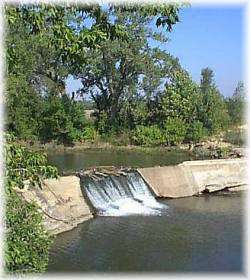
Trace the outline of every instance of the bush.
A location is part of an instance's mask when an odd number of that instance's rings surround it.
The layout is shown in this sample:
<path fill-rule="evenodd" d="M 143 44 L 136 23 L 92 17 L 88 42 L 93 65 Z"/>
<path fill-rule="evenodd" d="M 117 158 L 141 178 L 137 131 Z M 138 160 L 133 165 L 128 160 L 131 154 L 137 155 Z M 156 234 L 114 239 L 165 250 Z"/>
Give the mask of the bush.
<path fill-rule="evenodd" d="M 12 189 L 7 192 L 6 217 L 6 225 L 7 229 L 6 244 L 7 242 L 6 251 L 6 271 L 17 273 L 38 272 L 42 272 L 46 270 L 48 259 L 48 252 L 52 241 L 44 229 L 42 223 L 42 214 L 38 212 L 37 206 L 33 203 L 28 203 L 22 200 Z"/>
<path fill-rule="evenodd" d="M 108 142 L 113 145 L 122 146 L 126 146 L 131 144 L 131 132 L 129 130 L 125 130 L 119 133 L 112 132 L 106 135 L 107 136 L 102 135 L 102 139 L 104 142 Z"/>
<path fill-rule="evenodd" d="M 184 140 L 186 133 L 186 125 L 184 121 L 178 118 L 173 118 L 168 120 L 167 120 L 164 125 L 164 133 L 165 139 L 168 145 L 175 145 L 179 144 Z"/>
<path fill-rule="evenodd" d="M 92 126 L 86 126 L 83 131 L 82 134 L 82 139 L 86 141 L 94 141 L 98 139 L 99 138 L 99 134 L 97 130 Z"/>
<path fill-rule="evenodd" d="M 186 135 L 185 140 L 189 141 L 198 142 L 206 135 L 206 131 L 201 122 L 197 121 L 195 121 L 188 127 Z"/>
<path fill-rule="evenodd" d="M 109 126 L 108 119 L 108 115 L 106 113 L 102 112 L 99 114 L 97 114 L 96 123 L 96 124 L 98 128 L 98 132 L 99 130 L 100 134 L 105 134 L 110 131 L 111 127 Z"/>
<path fill-rule="evenodd" d="M 75 101 L 71 100 L 68 96 L 64 95 L 61 98 L 57 95 L 51 93 L 47 95 L 44 101 L 44 108 L 42 114 L 43 120 L 40 130 L 40 136 L 43 141 L 55 140 L 59 143 L 68 144 L 70 145 L 77 141 L 83 140 L 84 136 L 82 132 L 87 123 L 84 114 L 84 108 L 83 103 L 79 101 Z"/>
<path fill-rule="evenodd" d="M 133 143 L 137 145 L 148 146 L 152 146 L 159 145 L 164 143 L 164 139 L 163 135 L 161 131 L 156 125 L 147 127 L 146 126 L 138 125 L 135 129 L 132 134 L 132 139 Z"/>
<path fill-rule="evenodd" d="M 5 269 L 9 272 L 17 273 L 32 272 L 44 272 L 47 266 L 48 260 L 49 247 L 51 243 L 51 239 L 45 230 L 42 223 L 42 214 L 38 210 L 37 204 L 32 203 L 28 203 L 20 198 L 14 189 L 24 187 L 24 181 L 29 182 L 32 186 L 41 187 L 42 179 L 57 177 L 58 173 L 56 168 L 47 165 L 47 160 L 45 155 L 34 152 L 14 142 L 15 139 L 10 135 L 6 135 L 5 153 L 6 161 L 5 177 L 6 209 L 5 225 L 6 237 L 5 262 Z"/>

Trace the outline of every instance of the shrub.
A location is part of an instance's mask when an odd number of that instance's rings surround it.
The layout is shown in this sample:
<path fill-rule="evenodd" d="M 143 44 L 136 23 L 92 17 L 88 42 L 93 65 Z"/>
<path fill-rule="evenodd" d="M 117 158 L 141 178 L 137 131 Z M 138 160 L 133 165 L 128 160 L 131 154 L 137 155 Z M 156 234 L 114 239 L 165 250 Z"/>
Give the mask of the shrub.
<path fill-rule="evenodd" d="M 99 138 L 99 134 L 97 130 L 93 127 L 95 126 L 86 126 L 83 131 L 82 134 L 82 139 L 86 141 L 94 141 L 98 139 Z"/>
<path fill-rule="evenodd" d="M 206 131 L 203 125 L 200 121 L 194 121 L 190 126 L 189 124 L 186 135 L 185 140 L 190 141 L 197 142 L 201 140 L 206 134 Z"/>
<path fill-rule="evenodd" d="M 186 133 L 186 125 L 184 121 L 182 119 L 178 118 L 172 118 L 168 120 L 167 120 L 164 125 L 164 133 L 165 139 L 168 145 L 175 145 L 179 144 L 184 140 Z"/>
<path fill-rule="evenodd" d="M 32 272 L 42 272 L 46 269 L 48 261 L 48 253 L 51 240 L 44 228 L 42 222 L 42 214 L 38 210 L 38 206 L 34 203 L 29 203 L 21 199 L 17 194 L 15 188 L 24 188 L 24 181 L 28 182 L 35 187 L 41 187 L 42 179 L 57 177 L 58 173 L 56 167 L 48 166 L 46 156 L 30 150 L 14 142 L 15 139 L 10 135 L 6 135 L 5 153 L 6 161 L 5 177 L 6 209 L 5 225 L 6 237 L 5 260 L 5 269 L 9 272 L 17 273 Z"/>
<path fill-rule="evenodd" d="M 108 142 L 113 145 L 122 146 L 126 146 L 131 144 L 131 134 L 129 130 L 125 130 L 123 131 L 118 133 L 112 132 L 105 136 L 107 137 L 102 136 L 102 139 L 107 142 Z"/>
<path fill-rule="evenodd" d="M 38 272 L 42 272 L 46 270 L 48 259 L 48 252 L 52 241 L 44 229 L 42 223 L 42 214 L 38 212 L 37 206 L 33 203 L 28 203 L 22 200 L 13 190 L 9 189 L 7 193 L 6 214 L 6 224 L 7 230 L 6 243 L 6 271 L 17 273 Z"/>
<path fill-rule="evenodd" d="M 51 93 L 45 98 L 44 105 L 44 109 L 42 115 L 44 121 L 43 122 L 40 129 L 40 136 L 43 141 L 54 140 L 60 143 L 66 144 L 70 144 L 70 146 L 74 142 L 82 140 L 85 136 L 81 133 L 86 125 L 86 120 L 84 114 L 84 107 L 82 102 L 70 100 L 68 96 L 64 95 L 61 97 Z"/>
<path fill-rule="evenodd" d="M 111 129 L 108 122 L 108 117 L 107 113 L 103 112 L 102 112 L 98 114 L 96 120 L 96 124 L 98 128 L 98 131 L 101 133 L 99 134 L 104 134 L 108 132 Z"/>
<path fill-rule="evenodd" d="M 147 127 L 146 126 L 138 125 L 135 129 L 132 134 L 132 140 L 136 145 L 149 146 L 159 145 L 163 143 L 164 143 L 164 139 L 163 135 L 161 131 L 156 125 Z"/>

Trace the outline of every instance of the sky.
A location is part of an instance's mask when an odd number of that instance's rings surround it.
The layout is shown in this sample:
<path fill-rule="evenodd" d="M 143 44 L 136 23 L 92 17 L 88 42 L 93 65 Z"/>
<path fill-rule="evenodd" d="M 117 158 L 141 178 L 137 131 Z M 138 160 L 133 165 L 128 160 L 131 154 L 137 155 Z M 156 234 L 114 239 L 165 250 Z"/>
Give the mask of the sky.
<path fill-rule="evenodd" d="M 239 5 L 210 6 L 198 5 L 192 5 L 192 6 L 181 10 L 179 16 L 181 21 L 175 25 L 172 32 L 168 36 L 170 41 L 160 46 L 174 56 L 178 57 L 183 68 L 189 71 L 192 77 L 196 82 L 200 82 L 200 77 L 201 69 L 207 67 L 211 68 L 214 72 L 214 76 L 217 87 L 224 96 L 231 96 L 238 82 L 244 78 L 244 16 L 244 7 Z M 67 91 L 71 92 L 79 88 L 81 83 L 70 78 L 67 84 Z"/>

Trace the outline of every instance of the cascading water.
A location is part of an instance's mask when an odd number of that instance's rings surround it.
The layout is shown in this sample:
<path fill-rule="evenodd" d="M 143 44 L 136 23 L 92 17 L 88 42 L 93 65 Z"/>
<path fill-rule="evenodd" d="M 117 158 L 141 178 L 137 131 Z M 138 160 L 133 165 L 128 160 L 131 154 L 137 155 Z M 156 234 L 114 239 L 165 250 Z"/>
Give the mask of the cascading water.
<path fill-rule="evenodd" d="M 147 215 L 161 215 L 162 209 L 167 207 L 157 201 L 138 172 L 129 172 L 124 175 L 117 176 L 113 175 L 106 176 L 96 180 L 89 176 L 84 177 L 83 184 L 84 189 L 89 199 L 97 211 L 98 215 L 107 216 L 118 216 L 138 214 Z"/>

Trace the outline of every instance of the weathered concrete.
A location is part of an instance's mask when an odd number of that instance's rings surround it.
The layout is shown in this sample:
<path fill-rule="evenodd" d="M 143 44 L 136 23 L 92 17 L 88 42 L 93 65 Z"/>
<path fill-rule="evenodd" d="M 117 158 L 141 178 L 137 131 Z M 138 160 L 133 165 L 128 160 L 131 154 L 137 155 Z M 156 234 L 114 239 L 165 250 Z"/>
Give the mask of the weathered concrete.
<path fill-rule="evenodd" d="M 177 198 L 195 195 L 204 192 L 213 192 L 227 188 L 231 191 L 245 190 L 247 186 L 246 171 L 247 173 L 247 165 L 245 159 L 223 159 L 219 160 L 188 161 L 178 165 L 172 166 L 145 168 L 137 169 L 157 197 Z M 17 192 L 27 201 L 32 201 L 36 202 L 43 213 L 45 227 L 50 233 L 55 234 L 69 230 L 81 223 L 93 217 L 93 209 L 88 206 L 89 200 L 83 195 L 80 184 L 80 178 L 76 176 L 64 176 L 57 179 L 46 179 L 42 188 L 27 186 L 24 190 L 17 189 Z M 122 174 L 124 170 L 108 170 L 106 167 L 101 169 L 109 175 L 113 173 L 118 176 Z M 99 169 L 95 171 L 95 175 L 105 175 Z"/>
<path fill-rule="evenodd" d="M 141 168 L 137 170 L 152 189 L 156 196 L 174 198 L 190 196 L 201 193 L 205 191 L 210 192 L 221 190 L 227 188 L 232 188 L 237 187 L 235 190 L 239 189 L 239 186 L 247 186 L 247 180 L 246 176 L 247 170 L 247 164 L 245 159 L 220 159 L 218 160 L 186 161 L 176 166 L 157 167 L 147 168 Z"/>
<path fill-rule="evenodd" d="M 80 186 L 80 179 L 75 176 L 66 176 L 64 177 L 59 177 L 59 179 L 49 179 L 45 180 L 43 188 L 41 189 L 37 187 L 29 187 L 23 190 L 17 190 L 22 196 L 25 200 L 29 202 L 33 201 L 36 202 L 43 213 L 45 227 L 50 233 L 55 234 L 69 230 L 73 228 L 78 224 L 93 217 L 93 216 L 82 194 Z"/>

